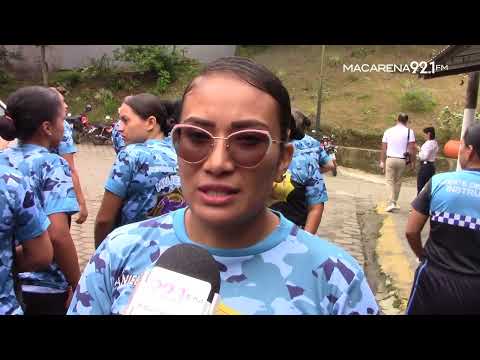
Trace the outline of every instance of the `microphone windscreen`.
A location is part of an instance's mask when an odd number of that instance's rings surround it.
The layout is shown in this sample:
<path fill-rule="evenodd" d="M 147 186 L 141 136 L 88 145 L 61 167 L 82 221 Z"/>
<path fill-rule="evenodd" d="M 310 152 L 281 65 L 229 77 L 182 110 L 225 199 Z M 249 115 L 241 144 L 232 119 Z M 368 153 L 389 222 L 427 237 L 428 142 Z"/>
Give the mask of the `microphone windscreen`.
<path fill-rule="evenodd" d="M 159 266 L 168 270 L 183 274 L 210 283 L 212 287 L 208 298 L 208 302 L 212 302 L 215 293 L 219 293 L 220 289 L 220 275 L 219 268 L 217 263 L 207 250 L 199 246 L 191 244 L 179 244 L 171 247 L 164 251 L 156 262 L 155 266 Z"/>

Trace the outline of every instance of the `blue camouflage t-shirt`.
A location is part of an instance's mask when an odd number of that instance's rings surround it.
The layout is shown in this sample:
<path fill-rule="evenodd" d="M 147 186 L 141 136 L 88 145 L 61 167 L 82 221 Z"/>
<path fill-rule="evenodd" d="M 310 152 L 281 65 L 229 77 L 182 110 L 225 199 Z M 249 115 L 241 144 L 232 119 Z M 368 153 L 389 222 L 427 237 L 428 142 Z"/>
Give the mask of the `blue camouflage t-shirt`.
<path fill-rule="evenodd" d="M 122 135 L 119 131 L 118 128 L 120 124 L 119 124 L 121 120 L 118 120 L 114 125 L 112 131 L 112 142 L 114 149 L 117 154 L 122 150 L 125 148 L 126 144 L 124 139 Z"/>
<path fill-rule="evenodd" d="M 299 226 L 305 226 L 308 213 L 308 206 L 324 203 L 328 200 L 328 196 L 324 178 L 320 171 L 319 158 L 319 151 L 304 147 L 304 144 L 298 144 L 296 140 L 291 142 L 295 148 L 292 160 L 282 184 L 274 184 L 273 194 L 270 207 L 275 210 L 279 211 L 290 220 Z"/>
<path fill-rule="evenodd" d="M 118 154 L 112 170 L 104 188 L 123 199 L 123 205 L 117 226 L 123 225 L 143 220 L 149 217 L 158 216 L 173 210 L 186 206 L 181 193 L 180 179 L 177 173 L 177 156 L 170 137 L 160 140 L 151 139 L 143 143 L 129 145 Z"/>
<path fill-rule="evenodd" d="M 58 155 L 50 152 L 47 148 L 38 145 L 21 143 L 0 152 L 0 164 L 13 167 L 21 172 L 29 183 L 36 196 L 40 201 L 40 205 L 47 216 L 57 213 L 64 213 L 71 215 L 79 211 L 79 207 L 73 187 L 70 169 L 67 162 Z M 64 290 L 69 286 L 63 274 L 56 263 L 52 263 L 45 271 L 37 272 L 21 273 L 22 284 L 46 287 L 55 289 Z"/>
<path fill-rule="evenodd" d="M 318 161 L 321 167 L 327 163 L 332 159 L 325 150 L 319 141 L 309 135 L 305 135 L 301 140 L 296 140 L 292 142 L 295 147 L 295 151 L 298 153 L 307 153 L 314 152 L 318 157 Z"/>
<path fill-rule="evenodd" d="M 51 222 L 40 207 L 30 186 L 24 179 L 22 174 L 18 171 L 4 165 L 0 165 L 0 315 L 16 314 L 20 316 L 23 312 L 15 294 L 13 269 L 14 249 L 15 243 L 21 245 L 25 242 L 34 238 L 46 231 Z"/>
<path fill-rule="evenodd" d="M 220 249 L 198 244 L 208 250 L 218 263 L 221 279 L 220 295 L 222 303 L 239 313 L 247 315 L 278 314 L 377 314 L 378 308 L 374 296 L 368 285 L 363 271 L 355 260 L 343 250 L 329 242 L 307 233 L 277 213 L 281 222 L 272 233 L 255 245 L 239 249 Z M 171 246 L 179 244 L 193 244 L 186 233 L 184 224 L 185 208 L 162 216 L 122 227 L 112 232 L 96 251 L 83 273 L 67 314 L 120 314 L 125 309 L 136 282 L 143 272 L 152 268 L 162 253 Z"/>
<path fill-rule="evenodd" d="M 70 125 L 65 119 L 64 121 L 64 132 L 63 137 L 58 147 L 56 148 L 51 149 L 52 152 L 61 156 L 65 154 L 67 154 L 76 153 L 77 151 L 73 138 L 72 133 L 73 129 L 73 125 Z"/>

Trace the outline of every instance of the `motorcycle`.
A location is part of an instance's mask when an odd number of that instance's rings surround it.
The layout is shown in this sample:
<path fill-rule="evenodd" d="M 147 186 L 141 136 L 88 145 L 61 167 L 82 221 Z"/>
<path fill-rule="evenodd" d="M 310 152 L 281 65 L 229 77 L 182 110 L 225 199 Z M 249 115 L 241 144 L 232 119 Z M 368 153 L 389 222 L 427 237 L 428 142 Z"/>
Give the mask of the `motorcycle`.
<path fill-rule="evenodd" d="M 101 145 L 108 144 L 112 145 L 112 132 L 114 124 L 110 116 L 107 115 L 105 118 L 105 124 L 96 126 L 97 125 L 90 125 L 90 129 L 88 131 L 87 135 L 92 142 L 96 145 Z"/>
<path fill-rule="evenodd" d="M 334 163 L 334 168 L 332 171 L 333 176 L 337 176 L 337 168 L 336 155 L 338 148 L 338 147 L 335 143 L 335 137 L 332 133 L 330 136 L 325 136 L 327 135 L 322 136 L 322 138 L 321 143 L 327 153 L 332 159 L 333 165 Z"/>
<path fill-rule="evenodd" d="M 84 112 L 77 116 L 72 116 L 71 112 L 67 114 L 66 121 L 73 127 L 72 134 L 73 139 L 76 144 L 81 143 L 82 139 L 86 138 L 89 130 L 91 126 L 88 119 L 87 113 L 92 110 L 92 105 L 87 104 L 85 108 Z"/>

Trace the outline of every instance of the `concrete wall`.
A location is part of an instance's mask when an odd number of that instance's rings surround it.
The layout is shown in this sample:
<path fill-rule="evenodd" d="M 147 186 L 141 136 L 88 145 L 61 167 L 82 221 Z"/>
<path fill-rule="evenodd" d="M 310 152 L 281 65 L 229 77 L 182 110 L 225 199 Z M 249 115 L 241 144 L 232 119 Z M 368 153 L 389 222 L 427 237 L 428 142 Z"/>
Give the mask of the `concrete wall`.
<path fill-rule="evenodd" d="M 121 45 L 51 45 L 46 48 L 46 58 L 49 66 L 49 70 L 60 69 L 69 69 L 87 66 L 92 58 L 98 59 L 105 55 L 112 57 L 114 50 L 120 48 Z M 185 49 L 185 55 L 198 60 L 203 63 L 208 62 L 220 57 L 234 55 L 236 49 L 236 45 L 177 45 L 178 49 Z M 6 48 L 10 50 L 19 50 L 24 56 L 24 61 L 14 62 L 15 69 L 22 72 L 40 71 L 40 48 L 32 45 L 7 45 Z"/>
<path fill-rule="evenodd" d="M 381 171 L 378 165 L 380 157 L 380 150 L 363 149 L 351 147 L 340 147 L 339 145 L 337 153 L 337 163 L 343 166 L 358 169 L 372 173 L 381 174 Z M 435 164 L 437 173 L 439 172 L 454 171 L 456 168 L 456 159 L 451 159 L 442 157 L 438 157 Z M 409 169 L 405 174 L 408 176 L 417 176 Z"/>

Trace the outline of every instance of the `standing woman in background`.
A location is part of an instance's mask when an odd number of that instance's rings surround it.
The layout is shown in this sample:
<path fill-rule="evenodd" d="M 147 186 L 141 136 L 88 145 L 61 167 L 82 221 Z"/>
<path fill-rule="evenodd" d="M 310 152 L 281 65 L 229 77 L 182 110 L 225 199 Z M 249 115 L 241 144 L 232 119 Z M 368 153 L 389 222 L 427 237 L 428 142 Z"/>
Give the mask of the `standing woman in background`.
<path fill-rule="evenodd" d="M 324 210 L 324 205 L 328 198 L 327 190 L 320 166 L 320 153 L 321 147 L 314 147 L 316 139 L 305 139 L 305 117 L 299 110 L 292 112 L 292 121 L 293 127 L 289 134 L 289 139 L 294 147 L 293 157 L 286 174 L 281 183 L 274 183 L 270 208 L 280 212 L 288 219 L 308 232 L 312 234 L 316 234 L 322 218 Z M 321 159 L 325 165 L 329 166 L 330 158 L 328 156 Z"/>
<path fill-rule="evenodd" d="M 76 222 L 77 224 L 81 224 L 85 222 L 88 216 L 88 211 L 84 195 L 81 187 L 79 175 L 74 162 L 74 156 L 77 151 L 72 134 L 72 126 L 64 118 L 64 131 L 63 136 L 58 146 L 51 148 L 50 151 L 60 156 L 66 160 L 70 168 L 74 189 L 80 208 Z M 65 101 L 64 96 L 67 92 L 65 88 L 61 87 L 49 87 L 49 89 L 57 93 L 60 97 L 67 114 L 68 105 Z M 16 146 L 19 141 L 15 140 L 9 146 Z"/>
<path fill-rule="evenodd" d="M 327 153 L 322 145 L 319 141 L 312 137 L 307 134 L 307 130 L 311 127 L 311 120 L 298 109 L 292 109 L 292 115 L 295 121 L 295 124 L 298 124 L 300 131 L 305 135 L 300 140 L 296 140 L 294 144 L 295 146 L 295 150 L 299 153 L 304 152 L 314 152 L 318 158 L 318 160 L 320 167 L 320 171 L 322 174 L 332 170 L 333 172 L 336 167 L 331 156 Z"/>
<path fill-rule="evenodd" d="M 439 149 L 438 143 L 435 139 L 435 127 L 428 127 L 423 129 L 423 131 L 427 136 L 427 140 L 422 146 L 418 154 L 418 157 L 420 161 L 420 168 L 417 177 L 417 195 L 422 190 L 425 185 L 435 173 L 435 162 Z"/>
<path fill-rule="evenodd" d="M 47 230 L 54 249 L 54 262 L 41 271 L 19 273 L 22 285 L 22 294 L 26 307 L 26 314 L 65 314 L 71 297 L 72 291 L 76 286 L 80 277 L 80 271 L 76 250 L 69 230 L 69 216 L 78 212 L 79 207 L 73 186 L 70 168 L 66 160 L 48 150 L 59 146 L 64 133 L 65 107 L 59 94 L 45 87 L 33 86 L 19 89 L 7 98 L 7 114 L 10 120 L 7 126 L 0 127 L 0 136 L 8 140 L 19 138 L 18 144 L 0 152 L 0 164 L 16 168 L 25 176 L 51 223 Z"/>
<path fill-rule="evenodd" d="M 128 145 L 119 153 L 106 183 L 104 197 L 96 219 L 95 228 L 95 246 L 97 247 L 113 229 L 120 226 L 140 221 L 152 216 L 157 216 L 185 206 L 180 189 L 180 180 L 177 174 L 177 156 L 173 147 L 171 139 L 167 136 L 174 124 L 173 117 L 173 107 L 151 94 L 140 94 L 126 97 L 119 110 L 121 122 L 119 129 Z"/>

